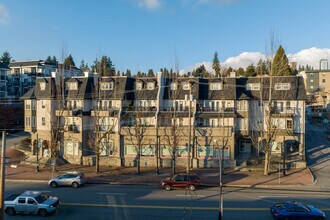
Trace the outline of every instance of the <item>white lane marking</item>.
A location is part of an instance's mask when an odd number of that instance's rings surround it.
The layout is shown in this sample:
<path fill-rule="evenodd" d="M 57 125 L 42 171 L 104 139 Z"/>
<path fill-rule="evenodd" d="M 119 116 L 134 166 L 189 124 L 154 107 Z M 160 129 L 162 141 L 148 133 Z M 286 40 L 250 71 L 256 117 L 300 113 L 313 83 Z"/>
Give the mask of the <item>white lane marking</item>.
<path fill-rule="evenodd" d="M 288 196 L 279 196 L 273 195 L 275 196 L 272 195 L 268 195 L 270 196 L 257 196 L 260 198 L 288 198 Z"/>
<path fill-rule="evenodd" d="M 127 193 L 98 193 L 96 194 L 103 195 L 116 195 L 127 196 Z"/>
<path fill-rule="evenodd" d="M 186 195 L 175 195 L 178 197 L 187 197 L 185 196 L 190 197 L 190 196 L 193 197 L 207 197 L 204 195 L 195 195 L 191 194 L 193 195 L 188 194 Z"/>

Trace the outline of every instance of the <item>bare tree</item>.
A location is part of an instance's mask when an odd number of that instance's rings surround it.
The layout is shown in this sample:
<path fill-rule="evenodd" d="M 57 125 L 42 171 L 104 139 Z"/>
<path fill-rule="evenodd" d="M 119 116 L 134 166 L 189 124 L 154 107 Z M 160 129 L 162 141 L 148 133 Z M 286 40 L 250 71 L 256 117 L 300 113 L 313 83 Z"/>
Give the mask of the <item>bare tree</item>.
<path fill-rule="evenodd" d="M 148 125 L 145 118 L 143 118 L 142 113 L 142 112 L 136 109 L 134 109 L 134 120 L 132 116 L 128 114 L 124 116 L 127 119 L 132 120 L 133 124 L 129 125 L 127 125 L 122 129 L 126 132 L 125 133 L 132 145 L 134 145 L 134 149 L 136 154 L 137 169 L 137 173 L 140 174 L 141 172 L 140 168 L 142 151 L 142 146 L 148 142 L 146 142 L 145 133 L 146 135 Z"/>
<path fill-rule="evenodd" d="M 100 162 L 100 156 L 104 154 L 109 156 L 110 152 L 114 153 L 113 149 L 114 149 L 113 143 L 111 141 L 112 137 L 115 133 L 115 128 L 119 120 L 118 121 L 119 116 L 117 111 L 113 109 L 107 109 L 107 107 L 97 104 L 94 110 L 94 130 L 89 133 L 88 143 L 96 157 L 95 172 L 99 172 Z M 104 111 L 111 112 L 114 117 L 110 117 L 102 112 Z M 96 102 L 99 103 L 101 102 Z"/>

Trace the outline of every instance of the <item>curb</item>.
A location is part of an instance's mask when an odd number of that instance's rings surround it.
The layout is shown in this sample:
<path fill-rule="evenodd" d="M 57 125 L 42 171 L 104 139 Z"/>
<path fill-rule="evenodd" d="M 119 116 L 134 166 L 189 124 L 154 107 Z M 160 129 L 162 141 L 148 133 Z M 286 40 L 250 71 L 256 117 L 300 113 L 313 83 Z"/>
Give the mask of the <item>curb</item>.
<path fill-rule="evenodd" d="M 308 164 L 307 169 L 312 176 L 313 180 L 313 181 L 312 185 L 316 185 L 317 181 L 318 183 L 317 179 L 316 175 L 315 175 L 309 165 Z"/>

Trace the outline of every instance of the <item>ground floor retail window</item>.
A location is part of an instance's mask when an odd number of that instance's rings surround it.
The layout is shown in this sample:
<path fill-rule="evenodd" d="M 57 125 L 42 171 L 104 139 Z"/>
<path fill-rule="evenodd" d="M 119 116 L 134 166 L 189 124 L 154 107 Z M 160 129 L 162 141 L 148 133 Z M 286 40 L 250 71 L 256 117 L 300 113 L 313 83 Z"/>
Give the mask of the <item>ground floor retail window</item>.
<path fill-rule="evenodd" d="M 65 150 L 65 154 L 68 155 L 78 156 L 79 154 L 79 144 L 78 140 L 71 139 L 67 139 L 65 142 L 65 146 L 64 144 Z"/>
<path fill-rule="evenodd" d="M 142 157 L 154 156 L 155 154 L 155 145 L 142 145 L 140 149 L 142 151 L 140 152 Z M 136 156 L 138 154 L 139 150 L 138 146 L 130 145 L 126 145 L 125 148 L 125 155 L 130 156 Z"/>
<path fill-rule="evenodd" d="M 162 157 L 169 157 L 173 155 L 174 154 L 176 154 L 176 157 L 187 157 L 188 155 L 188 150 L 187 146 L 179 146 L 175 147 L 169 146 L 161 146 L 160 151 Z"/>

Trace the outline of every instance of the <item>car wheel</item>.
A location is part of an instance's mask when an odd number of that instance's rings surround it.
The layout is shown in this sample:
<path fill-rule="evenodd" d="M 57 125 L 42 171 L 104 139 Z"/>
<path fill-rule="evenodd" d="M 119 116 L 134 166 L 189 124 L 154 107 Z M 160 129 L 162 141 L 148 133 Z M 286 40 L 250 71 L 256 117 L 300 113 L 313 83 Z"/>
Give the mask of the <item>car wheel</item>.
<path fill-rule="evenodd" d="M 189 190 L 194 191 L 196 190 L 196 187 L 193 185 L 189 185 L 189 188 L 188 186 Z"/>
<path fill-rule="evenodd" d="M 79 186 L 79 184 L 77 182 L 73 182 L 71 185 L 73 186 L 71 187 L 78 188 Z"/>
<path fill-rule="evenodd" d="M 6 214 L 10 216 L 11 216 L 15 215 L 15 211 L 14 208 L 7 208 L 6 210 Z"/>
<path fill-rule="evenodd" d="M 43 209 L 40 209 L 38 212 L 39 215 L 43 217 L 46 217 L 47 215 L 47 211 Z"/>
<path fill-rule="evenodd" d="M 168 185 L 165 185 L 164 187 L 166 191 L 170 191 L 171 189 L 172 188 Z"/>
<path fill-rule="evenodd" d="M 51 182 L 50 185 L 52 188 L 56 188 L 57 187 L 57 183 L 55 182 Z"/>

